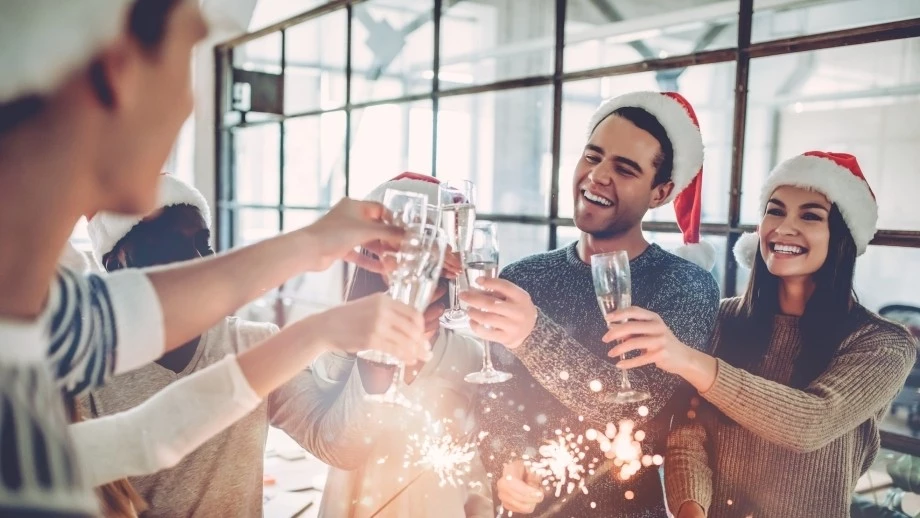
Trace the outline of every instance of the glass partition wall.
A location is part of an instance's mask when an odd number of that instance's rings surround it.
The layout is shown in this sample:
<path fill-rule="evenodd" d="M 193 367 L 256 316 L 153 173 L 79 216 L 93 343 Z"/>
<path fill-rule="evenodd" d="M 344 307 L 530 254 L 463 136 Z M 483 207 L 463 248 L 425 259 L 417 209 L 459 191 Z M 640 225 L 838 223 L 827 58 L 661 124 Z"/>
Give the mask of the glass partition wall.
<path fill-rule="evenodd" d="M 738 267 L 730 251 L 738 236 L 756 226 L 758 187 L 777 162 L 812 148 L 855 153 L 881 204 L 879 233 L 857 267 L 856 292 L 866 307 L 920 320 L 920 203 L 920 57 L 920 1 L 900 0 L 376 0 L 309 1 L 304 13 L 217 46 L 217 246 L 223 250 L 308 224 L 344 195 L 362 199 L 373 187 L 403 171 L 425 172 L 450 180 L 469 179 L 477 183 L 481 218 L 498 222 L 503 264 L 577 240 L 573 221 L 572 170 L 583 148 L 588 118 L 602 99 L 636 89 L 677 90 L 695 106 L 705 142 L 703 235 L 720 253 L 713 273 L 726 297 L 743 290 L 748 272 Z M 346 270 L 336 269 L 287 283 L 262 304 L 277 321 L 291 316 L 283 309 L 298 301 L 306 313 L 341 300 Z M 920 397 L 915 389 L 905 389 L 888 429 L 908 437 L 920 431 Z M 677 247 L 681 239 L 671 206 L 649 212 L 644 226 L 650 238 L 666 247 Z"/>

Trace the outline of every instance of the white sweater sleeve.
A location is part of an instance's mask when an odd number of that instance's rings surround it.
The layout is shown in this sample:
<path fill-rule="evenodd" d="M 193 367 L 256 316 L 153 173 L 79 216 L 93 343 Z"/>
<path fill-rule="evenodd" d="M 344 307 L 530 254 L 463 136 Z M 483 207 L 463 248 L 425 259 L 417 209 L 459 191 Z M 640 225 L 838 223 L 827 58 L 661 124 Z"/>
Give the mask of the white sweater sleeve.
<path fill-rule="evenodd" d="M 140 405 L 127 411 L 70 425 L 70 432 L 88 480 L 94 487 L 126 477 L 150 474 L 171 467 L 206 441 L 255 409 L 262 402 L 244 377 L 235 356 L 228 357 L 167 387 Z"/>

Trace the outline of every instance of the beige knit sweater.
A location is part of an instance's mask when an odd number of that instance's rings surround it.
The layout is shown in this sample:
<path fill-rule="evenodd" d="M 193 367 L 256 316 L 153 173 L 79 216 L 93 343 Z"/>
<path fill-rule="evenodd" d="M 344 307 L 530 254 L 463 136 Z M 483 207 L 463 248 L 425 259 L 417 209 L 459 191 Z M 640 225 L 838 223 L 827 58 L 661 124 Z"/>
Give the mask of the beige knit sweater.
<path fill-rule="evenodd" d="M 666 494 L 670 510 L 675 513 L 685 501 L 699 502 L 710 517 L 829 518 L 848 517 L 850 499 L 858 478 L 869 468 L 879 449 L 878 424 L 907 377 L 916 357 L 916 343 L 905 329 L 859 307 L 853 313 L 860 327 L 846 339 L 827 370 L 804 390 L 788 387 L 796 352 L 803 346 L 797 317 L 776 316 L 772 341 L 763 364 L 753 373 L 732 366 L 720 359 L 715 383 L 700 399 L 694 398 L 686 414 L 677 417 L 669 437 L 665 469 Z M 744 344 L 719 344 L 720 323 L 741 304 L 738 298 L 723 301 L 715 334 L 716 351 Z"/>

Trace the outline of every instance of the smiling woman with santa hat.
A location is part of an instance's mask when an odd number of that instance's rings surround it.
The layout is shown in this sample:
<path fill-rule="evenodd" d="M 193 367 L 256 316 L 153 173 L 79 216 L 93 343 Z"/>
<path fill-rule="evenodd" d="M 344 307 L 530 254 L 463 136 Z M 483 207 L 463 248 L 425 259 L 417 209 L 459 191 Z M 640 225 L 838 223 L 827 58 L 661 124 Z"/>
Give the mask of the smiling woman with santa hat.
<path fill-rule="evenodd" d="M 640 349 L 642 356 L 620 362 L 621 369 L 650 364 L 683 377 L 698 390 L 704 402 L 695 397 L 669 435 L 665 474 L 668 504 L 678 518 L 693 516 L 782 516 L 786 517 L 849 516 L 850 499 L 858 478 L 868 469 L 879 450 L 878 422 L 903 384 L 916 358 L 916 345 L 907 330 L 861 307 L 852 293 L 856 257 L 864 253 L 876 229 L 878 205 L 853 155 L 812 151 L 783 162 L 770 175 L 761 193 L 762 218 L 757 232 L 743 236 L 734 250 L 739 262 L 753 269 L 745 294 L 722 302 L 711 356 L 681 344 L 656 314 L 634 307 L 608 316 L 613 321 L 631 321 L 614 327 L 604 340 L 625 340 L 609 352 L 613 356 Z"/>

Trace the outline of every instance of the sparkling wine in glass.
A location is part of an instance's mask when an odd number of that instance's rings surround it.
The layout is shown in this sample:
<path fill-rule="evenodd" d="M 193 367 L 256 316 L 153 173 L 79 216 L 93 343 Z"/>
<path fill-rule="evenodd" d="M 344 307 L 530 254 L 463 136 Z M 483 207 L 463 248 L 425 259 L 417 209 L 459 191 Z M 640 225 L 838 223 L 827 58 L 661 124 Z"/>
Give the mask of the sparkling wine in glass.
<path fill-rule="evenodd" d="M 469 287 L 473 289 L 478 286 L 478 279 L 483 278 L 491 279 L 497 277 L 499 268 L 499 249 L 496 223 L 479 221 L 474 223 L 473 230 L 471 234 L 471 247 L 465 255 L 464 268 Z M 483 364 L 481 370 L 464 376 L 466 382 L 480 384 L 491 384 L 504 382 L 512 378 L 512 374 L 494 369 L 491 355 L 491 343 L 483 339 Z"/>
<path fill-rule="evenodd" d="M 475 196 L 475 186 L 470 180 L 457 183 L 442 182 L 439 187 L 439 195 L 441 206 L 441 226 L 445 231 L 448 243 L 454 254 L 458 255 L 461 265 L 465 264 L 464 255 L 470 248 L 472 241 L 472 233 L 473 225 L 476 219 Z M 454 279 L 449 285 L 450 300 L 451 306 L 442 316 L 440 320 L 443 327 L 451 329 L 463 328 L 469 325 L 469 315 L 460 307 L 458 282 Z"/>
<path fill-rule="evenodd" d="M 390 274 L 390 281 L 399 276 L 401 271 L 412 267 L 406 265 L 403 250 L 413 248 L 424 237 L 417 234 L 424 229 L 419 223 L 422 219 L 427 217 L 428 197 L 423 194 L 393 189 L 387 189 L 384 194 L 383 205 L 389 212 L 389 223 L 407 230 L 406 236 L 398 253 L 388 252 L 381 257 L 382 261 L 395 265 L 394 269 Z M 370 362 L 394 367 L 396 372 L 396 378 L 401 379 L 401 363 L 397 357 L 382 351 L 370 349 L 357 352 L 358 357 Z M 395 382 L 385 393 L 379 395 L 379 402 L 393 404 L 405 407 L 411 407 L 411 403 L 402 393 Z"/>
<path fill-rule="evenodd" d="M 447 245 L 443 231 L 437 226 L 430 224 L 416 224 L 409 227 L 409 237 L 405 241 L 397 254 L 395 270 L 389 275 L 389 294 L 392 298 L 408 305 L 420 312 L 424 311 L 430 303 L 440 277 Z M 412 409 L 416 407 L 400 388 L 404 385 L 404 363 L 397 360 L 394 364 L 386 361 L 378 362 L 395 366 L 394 378 L 388 389 L 383 394 L 366 394 L 365 399 L 369 401 Z M 363 358 L 373 361 L 382 353 L 371 351 L 370 355 Z"/>
<path fill-rule="evenodd" d="M 597 254 L 591 257 L 592 277 L 599 307 L 604 316 L 631 305 L 631 280 L 628 255 L 624 250 L 607 253 Z M 629 380 L 628 371 L 623 370 L 620 385 L 617 392 L 607 400 L 616 404 L 623 404 L 639 402 L 649 398 L 650 394 L 633 388 Z"/>

